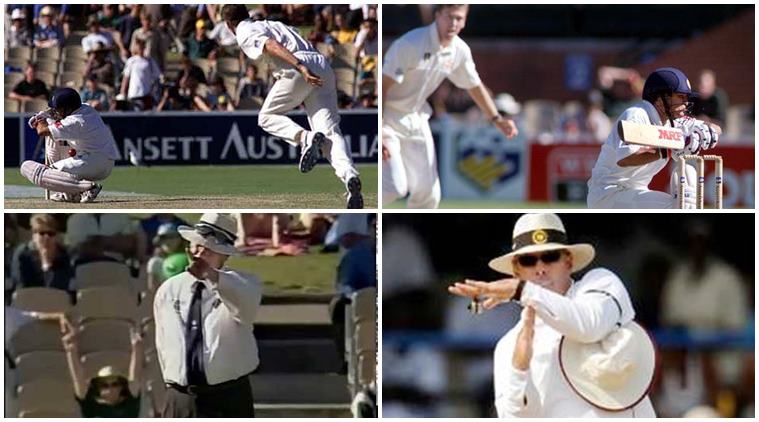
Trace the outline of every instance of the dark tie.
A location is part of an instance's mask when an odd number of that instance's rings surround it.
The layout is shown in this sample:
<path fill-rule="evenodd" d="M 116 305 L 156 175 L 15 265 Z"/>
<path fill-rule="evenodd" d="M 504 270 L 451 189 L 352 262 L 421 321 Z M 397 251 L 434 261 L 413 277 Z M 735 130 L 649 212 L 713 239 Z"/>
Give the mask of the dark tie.
<path fill-rule="evenodd" d="M 186 325 L 185 339 L 186 345 L 186 361 L 188 385 L 206 385 L 207 383 L 204 371 L 203 348 L 202 293 L 205 287 L 203 283 L 199 282 L 195 282 L 193 286 L 193 293 Z"/>

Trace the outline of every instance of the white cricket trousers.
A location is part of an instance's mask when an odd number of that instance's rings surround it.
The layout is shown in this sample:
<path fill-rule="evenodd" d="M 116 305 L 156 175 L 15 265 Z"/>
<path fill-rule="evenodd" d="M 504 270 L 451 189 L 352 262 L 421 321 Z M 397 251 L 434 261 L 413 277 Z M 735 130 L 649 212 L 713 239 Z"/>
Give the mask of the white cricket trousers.
<path fill-rule="evenodd" d="M 79 152 L 74 157 L 70 157 L 53 163 L 51 167 L 76 176 L 81 179 L 91 181 L 100 181 L 106 179 L 110 174 L 114 166 L 114 160 L 109 159 L 104 154 L 97 152 Z"/>
<path fill-rule="evenodd" d="M 385 108 L 383 114 L 382 140 L 391 155 L 388 160 L 383 161 L 382 176 L 383 204 L 387 205 L 397 199 L 408 195 L 407 206 L 411 208 L 437 208 L 441 198 L 440 180 L 439 180 L 434 142 L 429 125 L 429 114 L 411 113 L 405 114 Z"/>
<path fill-rule="evenodd" d="M 343 136 L 339 127 L 340 117 L 337 105 L 337 97 L 334 73 L 325 57 L 316 52 L 299 52 L 295 54 L 309 69 L 323 80 L 323 85 L 319 87 L 310 86 L 296 69 L 285 69 L 275 72 L 274 76 L 276 80 L 264 102 L 258 116 L 258 124 L 265 131 L 286 141 L 295 146 L 300 146 L 297 134 L 306 130 L 284 114 L 304 104 L 311 130 L 323 133 L 330 141 L 325 144 L 322 153 L 328 159 L 335 171 L 336 176 L 345 182 L 358 174 L 352 163 L 350 145 Z"/>

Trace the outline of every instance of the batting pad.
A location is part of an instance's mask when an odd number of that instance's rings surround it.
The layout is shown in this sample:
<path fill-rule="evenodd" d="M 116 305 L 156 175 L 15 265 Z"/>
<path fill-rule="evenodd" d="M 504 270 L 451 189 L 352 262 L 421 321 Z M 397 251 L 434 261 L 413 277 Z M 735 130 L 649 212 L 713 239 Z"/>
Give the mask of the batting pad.
<path fill-rule="evenodd" d="M 55 192 L 74 193 L 80 193 L 88 190 L 94 187 L 95 183 L 88 181 L 79 179 L 74 175 L 55 169 L 47 167 L 40 163 L 28 160 L 22 163 L 20 171 L 22 175 L 35 185 Z"/>

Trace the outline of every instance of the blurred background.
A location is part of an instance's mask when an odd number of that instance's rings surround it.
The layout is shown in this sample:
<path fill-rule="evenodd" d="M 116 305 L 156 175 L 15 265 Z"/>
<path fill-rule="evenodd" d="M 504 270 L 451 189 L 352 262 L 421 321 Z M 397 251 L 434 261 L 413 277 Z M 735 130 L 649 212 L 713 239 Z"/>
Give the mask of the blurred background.
<path fill-rule="evenodd" d="M 262 132 L 257 125 L 257 113 L 274 81 L 268 60 L 250 61 L 244 54 L 221 18 L 221 4 L 113 4 L 71 5 L 17 4 L 4 6 L 5 164 L 5 184 L 27 185 L 15 169 L 25 160 L 33 158 L 37 135 L 25 125 L 30 114 L 47 109 L 47 101 L 56 87 L 76 88 L 84 102 L 100 111 L 114 135 L 121 156 L 109 181 L 110 190 L 138 193 L 146 203 L 149 195 L 178 195 L 176 186 L 189 177 L 197 180 L 196 193 L 212 194 L 222 177 L 208 168 L 208 164 L 238 165 L 237 174 L 262 181 L 266 173 L 278 175 L 270 181 L 277 194 L 291 194 L 292 203 L 299 200 L 298 184 L 313 192 L 335 191 L 328 165 L 317 169 L 311 181 L 293 180 L 267 165 L 296 164 L 297 152 Z M 252 19 L 281 21 L 294 27 L 329 59 L 336 76 L 338 101 L 342 117 L 342 129 L 367 177 L 365 191 L 374 191 L 377 155 L 371 144 L 376 141 L 376 78 L 378 59 L 377 6 L 366 4 L 339 5 L 247 4 Z M 230 189 L 229 195 L 261 193 L 263 188 L 250 186 L 245 189 Z M 137 69 L 126 78 L 124 70 L 128 62 L 152 61 L 152 65 L 132 66 Z M 147 166 L 186 166 L 177 170 L 164 169 L 161 177 L 156 177 L 156 169 Z M 29 195 L 29 191 L 6 191 L 6 197 L 21 198 Z M 180 202 L 175 208 L 204 208 L 196 202 Z M 296 120 L 305 125 L 305 113 L 295 110 Z M 322 208 L 338 208 L 334 199 Z M 241 208 L 267 208 L 255 204 Z M 16 208 L 31 208 L 25 202 Z M 198 165 L 188 173 L 187 165 Z"/>
<path fill-rule="evenodd" d="M 201 214 L 5 214 L 5 417 L 80 417 L 82 409 L 74 397 L 71 371 L 58 320 L 61 313 L 76 327 L 79 355 L 88 385 L 102 367 L 111 366 L 125 376 L 129 364 L 142 367 L 143 377 L 130 381 L 138 386 L 139 413 L 130 416 L 161 417 L 165 389 L 155 348 L 155 328 L 152 304 L 156 290 L 167 277 L 183 272 L 188 264 L 184 241 L 177 232 L 178 225 L 197 223 Z M 348 214 L 238 214 L 238 249 L 244 253 L 226 261 L 229 268 L 258 276 L 265 292 L 254 323 L 261 364 L 250 378 L 257 417 L 343 417 L 376 415 L 376 214 Z M 129 342 L 132 331 L 143 334 L 142 349 Z"/>
<path fill-rule="evenodd" d="M 620 112 L 640 98 L 645 77 L 657 67 L 672 66 L 682 69 L 704 99 L 696 105 L 698 118 L 720 123 L 724 131 L 717 153 L 725 158 L 725 207 L 754 207 L 754 45 L 755 5 L 470 5 L 467 24 L 460 35 L 470 47 L 480 76 L 493 95 L 500 111 L 515 118 L 521 134 L 511 143 L 485 121 L 467 93 L 446 81 L 430 99 L 435 113 L 432 126 L 438 148 L 438 161 L 443 191 L 442 207 L 585 207 L 586 184 L 600 148 Z M 387 49 L 393 40 L 413 28 L 433 22 L 433 5 L 383 5 L 383 49 Z M 663 172 L 652 182 L 652 189 L 667 190 L 669 178 Z M 707 202 L 713 200 L 713 181 L 708 170 Z"/>
<path fill-rule="evenodd" d="M 683 216 L 672 214 L 561 214 L 571 243 L 587 242 L 595 245 L 597 256 L 588 268 L 573 277 L 578 280 L 589 269 L 606 266 L 621 278 L 631 295 L 637 320 L 653 334 L 662 361 L 650 395 L 659 417 L 753 417 L 754 413 L 755 287 L 754 214 Z M 477 316 L 469 313 L 467 300 L 447 294 L 446 286 L 466 278 L 490 281 L 504 277 L 488 268 L 489 260 L 510 251 L 512 229 L 519 214 L 385 214 L 383 218 L 383 277 L 382 281 L 383 337 L 382 363 L 383 417 L 495 417 L 492 364 L 495 343 L 518 322 L 520 306 L 507 303 Z"/>

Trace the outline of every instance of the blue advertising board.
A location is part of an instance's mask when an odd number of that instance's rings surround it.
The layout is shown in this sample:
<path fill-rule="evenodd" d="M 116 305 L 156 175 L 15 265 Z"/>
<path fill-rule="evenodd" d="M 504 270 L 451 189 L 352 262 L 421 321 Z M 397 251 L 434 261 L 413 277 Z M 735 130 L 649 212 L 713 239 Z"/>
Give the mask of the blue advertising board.
<path fill-rule="evenodd" d="M 223 112 L 217 113 L 161 112 L 157 113 L 102 113 L 103 120 L 113 133 L 120 155 L 117 165 L 126 165 L 130 151 L 147 165 L 222 164 L 292 164 L 298 161 L 298 150 L 282 140 L 263 131 L 258 125 L 257 112 Z M 359 163 L 377 163 L 378 149 L 377 110 L 356 110 L 341 112 L 341 128 L 345 138 L 351 143 L 353 160 Z M 31 158 L 38 138 L 36 133 L 25 124 L 29 116 L 25 114 L 5 113 L 5 167 L 18 167 L 22 161 Z M 289 115 L 302 126 L 308 127 L 306 113 L 298 112 Z"/>

